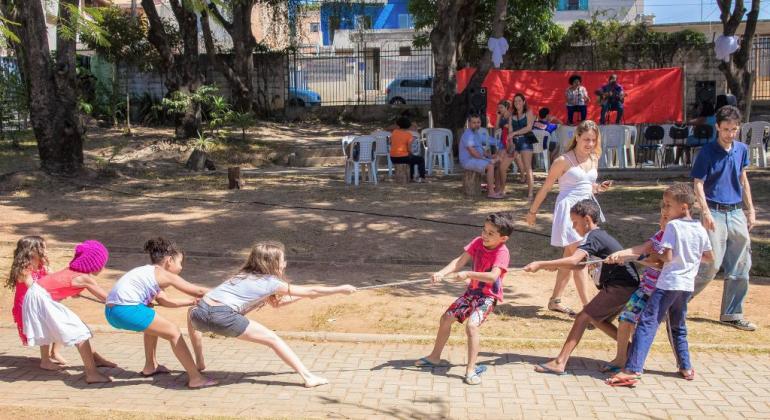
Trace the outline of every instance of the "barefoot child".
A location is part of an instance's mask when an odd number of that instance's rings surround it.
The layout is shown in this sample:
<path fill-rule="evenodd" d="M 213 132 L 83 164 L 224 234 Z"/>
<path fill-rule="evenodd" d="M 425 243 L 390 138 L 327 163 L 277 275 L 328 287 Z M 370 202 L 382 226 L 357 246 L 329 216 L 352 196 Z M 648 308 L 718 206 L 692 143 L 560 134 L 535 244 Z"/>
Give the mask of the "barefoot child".
<path fill-rule="evenodd" d="M 189 283 L 178 275 L 182 271 L 183 254 L 173 242 L 160 237 L 146 241 L 144 249 L 149 254 L 152 264 L 132 269 L 121 277 L 108 295 L 105 310 L 106 319 L 114 328 L 133 331 L 143 332 L 146 361 L 145 366 L 141 372 L 142 376 L 152 376 L 157 374 L 170 373 L 168 369 L 158 364 L 155 356 L 158 337 L 164 338 L 170 342 L 173 352 L 188 374 L 188 388 L 200 388 L 217 384 L 217 382 L 201 375 L 183 338 L 179 327 L 155 312 L 151 307 L 153 300 L 162 306 L 173 308 L 195 305 L 197 299 L 178 301 L 169 299 L 163 290 L 171 286 L 184 293 L 197 298 L 202 297 L 209 289 Z"/>
<path fill-rule="evenodd" d="M 19 239 L 14 254 L 14 259 L 10 275 L 5 285 L 14 291 L 14 303 L 12 309 L 12 314 L 21 341 L 24 346 L 28 345 L 27 338 L 24 334 L 22 309 L 24 298 L 28 289 L 23 279 L 20 275 L 25 267 L 29 267 L 32 279 L 36 281 L 48 274 L 48 260 L 46 246 L 43 238 L 39 236 L 26 236 Z M 66 362 L 59 353 L 60 344 L 54 343 L 50 345 L 40 345 L 41 357 L 40 368 L 46 370 L 61 370 Z M 32 261 L 37 260 L 37 265 Z"/>
<path fill-rule="evenodd" d="M 614 253 L 607 258 L 609 264 L 620 264 L 630 259 L 635 259 L 641 256 L 645 256 L 643 260 L 636 262 L 646 266 L 640 282 L 640 286 L 627 302 L 624 310 L 619 317 L 617 340 L 617 352 L 615 358 L 602 367 L 601 372 L 618 373 L 626 363 L 628 347 L 641 313 L 647 304 L 650 296 L 655 289 L 662 265 L 660 255 L 663 250 L 661 242 L 667 220 L 667 216 L 663 209 L 663 204 L 661 201 L 661 213 L 659 223 L 659 230 L 643 244 L 638 246 Z"/>
<path fill-rule="evenodd" d="M 455 320 L 462 324 L 467 318 L 466 330 L 468 341 L 468 358 L 465 375 L 465 382 L 470 385 L 477 385 L 481 383 L 481 375 L 488 368 L 484 365 L 476 365 L 479 348 L 479 328 L 503 296 L 502 280 L 506 273 L 510 258 L 510 254 L 505 244 L 513 230 L 513 221 L 505 213 L 496 213 L 488 216 L 485 221 L 481 236 L 474 239 L 464 247 L 465 251 L 439 271 L 433 274 L 433 283 L 437 282 L 451 273 L 457 273 L 456 278 L 462 280 L 470 280 L 465 293 L 456 300 L 442 316 L 433 350 L 429 355 L 418 360 L 415 365 L 419 367 L 432 367 L 446 365 L 441 358 L 441 354 L 451 332 L 451 327 Z M 458 271 L 470 262 L 473 264 L 473 271 Z"/>
<path fill-rule="evenodd" d="M 645 361 L 660 323 L 668 317 L 680 375 L 687 380 L 694 380 L 695 372 L 690 362 L 687 338 L 686 319 L 687 303 L 692 295 L 696 275 L 701 262 L 711 262 L 713 258 L 710 241 L 706 231 L 699 222 L 691 218 L 691 210 L 695 199 L 693 189 L 689 184 L 677 183 L 668 188 L 664 193 L 664 211 L 669 221 L 666 226 L 662 240 L 663 253 L 661 257 L 664 263 L 654 291 L 641 314 L 634 336 L 629 356 L 623 371 L 608 379 L 607 384 L 614 386 L 634 386 L 641 377 Z"/>
<path fill-rule="evenodd" d="M 45 276 L 39 280 L 38 284 L 46 290 L 54 301 L 59 302 L 67 298 L 79 296 L 85 288 L 102 302 L 106 302 L 107 292 L 99 286 L 96 279 L 105 266 L 109 257 L 108 251 L 104 245 L 98 241 L 88 240 L 76 245 L 75 253 L 67 268 Z M 113 368 L 116 364 L 105 359 L 95 351 L 93 357 L 97 366 Z"/>
<path fill-rule="evenodd" d="M 208 332 L 265 345 L 269 347 L 302 377 L 305 387 L 314 387 L 328 383 L 327 379 L 312 374 L 287 344 L 271 330 L 257 322 L 246 318 L 244 314 L 260 308 L 267 302 L 276 307 L 294 302 L 303 297 L 312 298 L 339 293 L 351 294 L 355 291 L 355 287 L 348 285 L 334 287 L 312 286 L 308 287 L 298 286 L 291 287 L 284 279 L 286 264 L 284 246 L 278 242 L 261 242 L 254 245 L 246 262 L 237 274 L 210 291 L 188 311 L 188 329 L 196 357 L 199 370 L 203 370 L 205 366 L 202 348 L 202 332 Z"/>
<path fill-rule="evenodd" d="M 577 315 L 559 355 L 554 360 L 534 366 L 536 372 L 563 375 L 570 356 L 579 343 L 586 329 L 592 324 L 610 336 L 613 340 L 617 340 L 617 329 L 611 322 L 614 317 L 621 312 L 629 298 L 636 290 L 639 285 L 639 279 L 636 270 L 629 264 L 617 265 L 601 264 L 599 283 L 600 291 Z M 598 204 L 592 199 L 584 199 L 571 207 L 570 216 L 574 230 L 585 239 L 573 255 L 556 260 L 533 262 L 524 267 L 524 271 L 535 272 L 541 269 L 552 270 L 563 268 L 582 270 L 580 263 L 588 257 L 603 259 L 624 248 L 615 239 L 597 225 L 600 212 Z"/>
<path fill-rule="evenodd" d="M 65 306 L 53 300 L 48 292 L 39 284 L 33 273 L 38 275 L 46 260 L 44 243 L 41 237 L 25 237 L 18 242 L 10 277 L 16 279 L 16 283 L 26 288 L 21 307 L 21 335 L 27 346 L 41 346 L 41 368 L 58 371 L 62 366 L 55 366 L 47 346 L 57 343 L 61 345 L 76 346 L 84 363 L 85 381 L 90 384 L 94 383 L 111 382 L 110 378 L 102 374 L 98 370 L 89 341 L 91 333 L 87 326 L 71 311 Z"/>

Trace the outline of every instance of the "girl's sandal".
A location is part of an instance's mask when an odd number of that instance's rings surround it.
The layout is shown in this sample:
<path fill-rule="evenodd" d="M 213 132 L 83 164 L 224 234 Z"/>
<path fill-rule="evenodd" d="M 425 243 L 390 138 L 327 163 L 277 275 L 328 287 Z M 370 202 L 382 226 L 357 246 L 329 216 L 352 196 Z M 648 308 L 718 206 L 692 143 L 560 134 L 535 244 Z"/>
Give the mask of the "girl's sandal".
<path fill-rule="evenodd" d="M 564 313 L 573 318 L 576 316 L 576 312 L 567 306 L 561 304 L 561 298 L 549 298 L 548 309 L 557 312 Z"/>

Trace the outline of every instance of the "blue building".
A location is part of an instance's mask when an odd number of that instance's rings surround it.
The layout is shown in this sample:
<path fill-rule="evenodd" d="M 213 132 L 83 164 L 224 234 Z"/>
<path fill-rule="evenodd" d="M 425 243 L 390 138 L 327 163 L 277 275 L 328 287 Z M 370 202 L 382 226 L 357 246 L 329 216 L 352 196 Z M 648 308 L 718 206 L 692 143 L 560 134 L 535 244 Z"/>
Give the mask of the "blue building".
<path fill-rule="evenodd" d="M 322 45 L 328 46 L 333 44 L 335 30 L 349 30 L 362 29 L 371 30 L 394 29 L 408 29 L 414 27 L 412 17 L 408 10 L 408 0 L 379 0 L 381 1 L 343 2 L 322 2 L 320 13 L 322 40 Z"/>

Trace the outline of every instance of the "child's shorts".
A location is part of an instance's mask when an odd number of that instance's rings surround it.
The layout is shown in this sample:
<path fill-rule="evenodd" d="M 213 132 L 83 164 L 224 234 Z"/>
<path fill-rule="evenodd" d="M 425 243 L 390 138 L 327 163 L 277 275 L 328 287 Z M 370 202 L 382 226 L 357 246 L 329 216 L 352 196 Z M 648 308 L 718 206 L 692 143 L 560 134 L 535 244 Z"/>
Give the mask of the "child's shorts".
<path fill-rule="evenodd" d="M 105 307 L 105 315 L 107 320 L 110 325 L 117 329 L 127 330 L 141 332 L 147 329 L 153 321 L 156 313 L 153 309 L 143 304 L 136 305 L 118 305 Z"/>
<path fill-rule="evenodd" d="M 446 314 L 450 315 L 456 318 L 458 322 L 462 323 L 467 319 L 475 325 L 479 326 L 486 320 L 488 316 L 494 309 L 496 305 L 496 299 L 488 296 L 479 296 L 471 295 L 466 293 L 458 298 L 447 310 Z"/>
<path fill-rule="evenodd" d="M 635 325 L 638 323 L 640 315 L 646 306 L 649 299 L 649 294 L 646 294 L 642 288 L 639 288 L 630 298 L 627 302 L 623 311 L 619 317 L 619 321 L 624 321 Z"/>
<path fill-rule="evenodd" d="M 212 306 L 201 300 L 197 305 L 193 307 L 190 313 L 190 320 L 195 330 L 202 332 L 209 332 L 228 337 L 237 337 L 243 334 L 249 325 L 249 320 L 241 314 L 227 306 Z"/>

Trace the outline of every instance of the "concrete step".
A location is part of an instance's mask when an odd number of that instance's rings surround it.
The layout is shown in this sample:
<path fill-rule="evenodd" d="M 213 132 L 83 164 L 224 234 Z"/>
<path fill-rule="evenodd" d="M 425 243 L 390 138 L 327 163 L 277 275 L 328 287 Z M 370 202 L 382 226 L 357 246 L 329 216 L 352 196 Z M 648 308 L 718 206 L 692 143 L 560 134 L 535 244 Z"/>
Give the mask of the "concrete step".
<path fill-rule="evenodd" d="M 288 166 L 299 167 L 307 167 L 328 166 L 335 165 L 340 166 L 344 164 L 345 159 L 340 146 L 336 145 L 304 147 L 296 147 L 288 159 Z"/>

